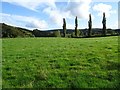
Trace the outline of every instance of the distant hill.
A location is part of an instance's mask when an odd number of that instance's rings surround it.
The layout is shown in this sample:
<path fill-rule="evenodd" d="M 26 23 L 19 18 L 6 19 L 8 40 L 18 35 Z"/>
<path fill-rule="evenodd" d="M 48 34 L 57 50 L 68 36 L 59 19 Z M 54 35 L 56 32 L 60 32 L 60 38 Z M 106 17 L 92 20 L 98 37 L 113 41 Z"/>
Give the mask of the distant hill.
<path fill-rule="evenodd" d="M 63 33 L 63 29 L 60 29 L 48 30 L 45 31 L 36 29 L 32 31 L 34 32 L 33 33 L 35 37 L 45 37 L 50 36 L 48 37 L 53 36 L 52 34 L 58 31 L 59 31 L 62 37 Z M 107 29 L 107 34 L 110 35 L 116 35 L 120 34 L 120 29 Z M 99 36 L 102 35 L 102 28 L 93 28 L 92 30 L 92 34 L 95 35 Z M 78 29 L 80 32 L 82 36 L 82 37 L 86 37 L 87 35 L 88 29 L 87 28 L 85 29 Z M 73 34 L 75 30 L 73 29 L 67 29 L 66 33 L 70 35 L 71 34 Z"/>
<path fill-rule="evenodd" d="M 59 29 L 47 30 L 43 31 L 45 30 L 41 30 L 35 29 L 32 31 L 24 28 L 11 26 L 4 23 L 0 23 L 0 26 L 3 28 L 0 28 L 0 37 L 6 37 L 10 38 L 21 37 L 58 37 L 63 36 L 63 29 Z M 120 35 L 120 29 L 107 29 L 107 34 L 110 35 Z M 92 30 L 92 34 L 96 36 L 97 35 L 102 35 L 102 28 L 93 28 Z M 87 35 L 88 28 L 87 30 L 87 28 L 85 29 L 77 29 L 79 30 L 82 37 L 86 37 Z M 68 38 L 69 36 L 72 37 L 70 36 L 74 33 L 74 29 L 67 29 L 67 30 L 66 32 L 68 36 L 69 34 Z"/>
<path fill-rule="evenodd" d="M 33 35 L 31 30 L 30 32 L 30 30 L 18 27 L 11 26 L 4 23 L 0 23 L 0 26 L 3 28 L 0 28 L 0 34 L 1 32 L 0 36 L 1 35 L 0 37 L 7 37 L 11 38 L 20 37 L 32 37 L 35 35 Z"/>

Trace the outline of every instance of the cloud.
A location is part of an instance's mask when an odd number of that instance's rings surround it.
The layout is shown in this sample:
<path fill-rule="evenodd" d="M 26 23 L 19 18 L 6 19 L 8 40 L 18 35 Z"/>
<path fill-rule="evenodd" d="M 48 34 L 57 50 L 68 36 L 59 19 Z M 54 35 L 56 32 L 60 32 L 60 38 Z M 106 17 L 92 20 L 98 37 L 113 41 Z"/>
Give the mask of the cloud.
<path fill-rule="evenodd" d="M 33 28 L 44 29 L 48 27 L 46 22 L 43 20 L 39 21 L 35 19 L 31 20 L 33 21 L 27 23 L 25 26 L 29 28 Z"/>
<path fill-rule="evenodd" d="M 101 3 L 93 6 L 93 10 L 98 12 L 98 16 L 102 16 L 104 11 L 106 13 L 106 17 L 110 17 L 111 14 L 115 14 L 116 12 L 116 10 L 112 10 L 112 6 L 110 5 L 105 4 Z"/>
<path fill-rule="evenodd" d="M 73 16 L 78 16 L 78 18 L 81 18 L 88 19 L 88 15 L 90 14 L 89 9 L 90 11 L 90 2 L 91 4 L 92 0 L 76 0 L 72 1 L 74 0 L 69 0 L 68 5 L 67 11 L 68 9 Z"/>
<path fill-rule="evenodd" d="M 71 16 L 69 12 L 67 11 L 65 12 L 64 10 L 62 11 L 57 8 L 53 8 L 49 7 L 50 8 L 46 8 L 42 11 L 45 13 L 49 15 L 49 20 L 51 24 L 51 22 L 59 26 L 60 27 L 62 27 L 63 19 L 64 18 L 70 18 Z"/>
<path fill-rule="evenodd" d="M 31 0 L 2 0 L 2 2 L 7 2 L 12 4 L 21 6 L 34 11 L 39 11 L 37 10 L 39 6 L 44 4 L 45 5 L 49 6 L 50 7 L 56 7 L 55 4 L 55 0 L 33 0 L 35 1 Z"/>
<path fill-rule="evenodd" d="M 93 0 L 93 2 L 119 2 L 119 0 Z"/>
<path fill-rule="evenodd" d="M 68 5 L 64 6 L 66 7 L 61 9 L 56 6 L 56 2 L 62 2 L 59 0 L 33 0 L 35 1 L 31 0 L 2 0 L 3 2 L 7 2 L 12 4 L 21 6 L 31 10 L 39 12 L 39 7 L 41 7 L 41 5 L 46 6 L 48 7 L 44 7 L 43 12 L 44 12 L 48 15 L 50 20 L 49 21 L 59 26 L 60 27 L 62 27 L 63 19 L 63 18 L 70 19 L 75 18 L 73 17 L 78 16 L 78 18 L 87 19 L 88 19 L 88 16 L 90 12 L 89 13 L 90 5 L 90 4 L 92 0 L 86 0 L 88 1 L 84 0 L 66 0 L 67 3 L 68 1 Z M 27 24 L 26 26 L 31 26 L 32 27 L 36 25 L 32 24 L 32 26 L 30 21 L 29 24 L 29 25 Z"/>
<path fill-rule="evenodd" d="M 43 20 L 37 19 L 39 18 L 31 17 L 17 15 L 7 14 L 3 13 L 1 14 L 0 14 L 2 18 L 2 22 L 5 23 L 9 24 L 10 25 L 18 26 L 22 27 L 21 26 L 26 28 L 35 29 L 33 28 L 42 29 L 48 28 L 48 27 L 47 23 Z"/>
<path fill-rule="evenodd" d="M 92 0 L 86 0 L 88 1 L 84 0 L 69 0 L 68 4 L 63 8 L 62 9 L 57 7 L 49 7 L 44 9 L 43 12 L 47 14 L 48 14 L 50 21 L 51 22 L 52 22 L 60 27 L 62 27 L 63 19 L 63 18 L 67 18 L 66 19 L 66 22 L 68 18 L 69 19 L 73 20 L 74 23 L 74 18 L 77 16 L 79 17 L 77 18 L 84 19 L 88 19 L 89 17 L 90 11 L 89 13 L 90 6 L 90 2 L 91 4 Z M 94 16 L 92 14 L 92 16 L 94 20 Z M 69 26 L 70 28 L 70 25 L 68 25 Z M 69 24 L 69 22 L 67 23 Z"/>
<path fill-rule="evenodd" d="M 44 11 L 43 12 L 49 15 L 50 22 L 54 22 L 53 23 L 58 25 L 62 24 L 62 18 L 63 18 L 59 11 L 60 10 L 54 9 L 53 9 L 49 7 L 49 8 L 44 9 Z"/>

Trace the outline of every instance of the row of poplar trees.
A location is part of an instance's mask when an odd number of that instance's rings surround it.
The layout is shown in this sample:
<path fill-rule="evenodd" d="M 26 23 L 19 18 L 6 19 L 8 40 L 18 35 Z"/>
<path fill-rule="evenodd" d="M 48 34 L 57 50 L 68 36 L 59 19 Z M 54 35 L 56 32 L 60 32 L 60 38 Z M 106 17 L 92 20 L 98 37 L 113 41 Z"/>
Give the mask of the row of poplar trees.
<path fill-rule="evenodd" d="M 88 37 L 91 37 L 92 33 L 92 21 L 91 14 L 89 14 L 88 28 L 88 32 L 87 33 Z M 103 17 L 102 24 L 103 24 L 102 33 L 103 36 L 106 36 L 106 20 L 105 13 L 103 13 Z M 75 22 L 75 36 L 78 37 L 78 31 L 77 26 L 78 28 L 78 22 L 77 17 L 76 15 Z M 63 20 L 63 36 L 66 37 L 66 21 L 64 17 Z"/>

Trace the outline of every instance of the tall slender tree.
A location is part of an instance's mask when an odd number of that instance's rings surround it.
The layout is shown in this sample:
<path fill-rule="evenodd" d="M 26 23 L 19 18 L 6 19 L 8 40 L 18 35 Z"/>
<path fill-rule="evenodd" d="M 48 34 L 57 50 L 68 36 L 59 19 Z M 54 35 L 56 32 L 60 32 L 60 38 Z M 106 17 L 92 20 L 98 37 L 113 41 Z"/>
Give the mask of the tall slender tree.
<path fill-rule="evenodd" d="M 66 37 L 66 21 L 64 17 L 63 20 L 63 36 Z"/>
<path fill-rule="evenodd" d="M 103 18 L 102 22 L 103 26 L 102 32 L 103 36 L 106 36 L 106 22 L 105 11 L 103 14 Z"/>
<path fill-rule="evenodd" d="M 78 34 L 78 29 L 77 31 L 78 24 L 77 17 L 76 15 L 75 22 L 75 35 L 77 38 Z"/>
<path fill-rule="evenodd" d="M 88 25 L 89 29 L 88 27 L 88 37 L 90 37 L 92 33 L 92 21 L 91 14 L 89 14 L 89 18 Z"/>

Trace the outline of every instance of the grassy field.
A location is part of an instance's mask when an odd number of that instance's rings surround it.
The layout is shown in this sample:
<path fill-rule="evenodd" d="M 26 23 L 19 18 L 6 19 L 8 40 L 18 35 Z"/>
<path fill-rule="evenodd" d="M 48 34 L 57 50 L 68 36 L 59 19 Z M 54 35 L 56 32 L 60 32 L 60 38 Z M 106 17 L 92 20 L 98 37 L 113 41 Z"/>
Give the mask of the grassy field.
<path fill-rule="evenodd" d="M 120 67 L 120 63 L 118 60 L 118 38 L 119 37 L 115 36 L 114 37 L 84 38 L 25 38 L 3 39 L 2 42 L 2 87 L 5 88 L 118 88 L 120 84 L 118 78 L 120 74 L 120 72 L 118 72 L 118 67 Z"/>

